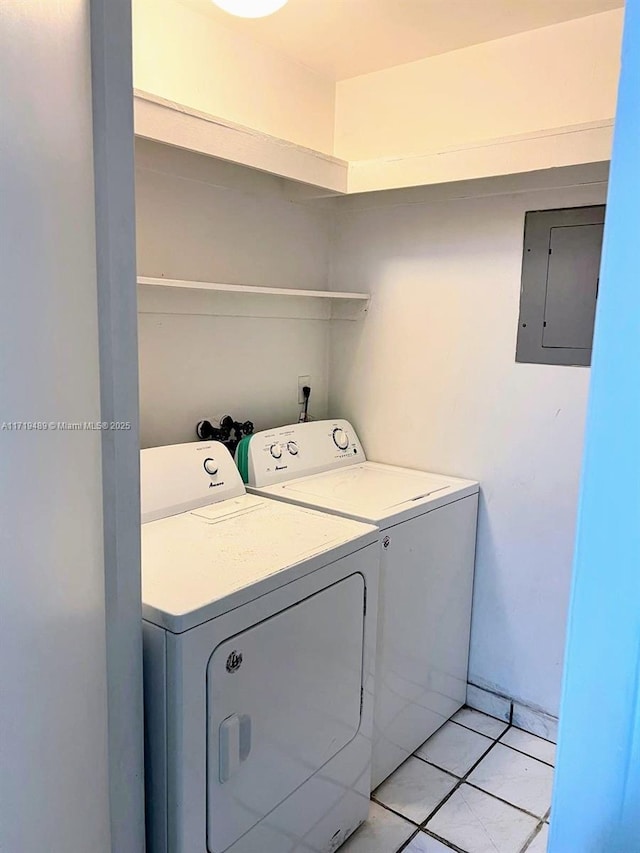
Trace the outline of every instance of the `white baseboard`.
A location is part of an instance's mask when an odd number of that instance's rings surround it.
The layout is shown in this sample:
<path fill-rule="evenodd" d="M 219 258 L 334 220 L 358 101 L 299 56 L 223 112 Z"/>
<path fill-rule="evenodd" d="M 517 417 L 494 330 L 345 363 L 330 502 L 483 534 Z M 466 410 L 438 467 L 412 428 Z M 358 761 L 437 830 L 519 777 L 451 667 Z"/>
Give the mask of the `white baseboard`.
<path fill-rule="evenodd" d="M 467 684 L 466 704 L 473 709 L 480 711 L 507 722 L 511 722 L 511 715 L 512 705 L 511 700 L 471 684 Z"/>
<path fill-rule="evenodd" d="M 556 743 L 558 730 L 558 719 L 541 711 L 530 708 L 514 701 L 513 708 L 512 724 L 526 731 Z"/>
<path fill-rule="evenodd" d="M 467 687 L 466 704 L 471 708 L 508 722 L 519 728 L 555 743 L 557 741 L 558 719 L 542 711 L 530 707 L 507 697 L 469 683 Z"/>

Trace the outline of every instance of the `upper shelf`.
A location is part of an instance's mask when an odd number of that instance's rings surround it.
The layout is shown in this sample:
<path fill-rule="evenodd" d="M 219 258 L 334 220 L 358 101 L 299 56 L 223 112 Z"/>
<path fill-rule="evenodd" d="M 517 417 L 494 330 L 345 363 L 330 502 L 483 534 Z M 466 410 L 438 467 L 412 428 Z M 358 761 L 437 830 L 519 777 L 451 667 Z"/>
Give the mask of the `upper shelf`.
<path fill-rule="evenodd" d="M 584 123 L 546 128 L 504 137 L 481 139 L 450 147 L 414 154 L 401 154 L 369 160 L 346 161 L 234 123 L 140 90 L 134 90 L 135 132 L 137 136 L 247 166 L 311 186 L 318 195 L 340 196 L 384 190 L 426 186 L 539 172 L 563 167 L 607 162 L 610 158 L 613 126 L 613 118 Z"/>
<path fill-rule="evenodd" d="M 134 93 L 134 116 L 136 136 L 148 139 L 247 166 L 325 190 L 331 195 L 346 193 L 347 187 L 348 163 L 338 158 L 202 112 L 188 106 L 136 89 Z"/>
<path fill-rule="evenodd" d="M 366 313 L 370 296 L 366 293 L 265 287 L 259 286 L 159 278 L 139 276 L 137 282 L 141 287 L 140 313 L 208 314 L 234 316 L 253 316 L 318 319 L 343 319 L 354 320 Z M 180 294 L 176 300 L 177 291 L 187 291 L 192 295 Z M 217 294 L 213 301 L 210 294 Z"/>

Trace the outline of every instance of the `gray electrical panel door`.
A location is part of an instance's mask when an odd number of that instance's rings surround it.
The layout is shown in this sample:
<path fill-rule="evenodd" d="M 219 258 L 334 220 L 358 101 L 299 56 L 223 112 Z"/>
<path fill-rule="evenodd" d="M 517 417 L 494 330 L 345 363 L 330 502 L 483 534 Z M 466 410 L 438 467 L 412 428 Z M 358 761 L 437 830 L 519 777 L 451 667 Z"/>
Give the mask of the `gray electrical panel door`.
<path fill-rule="evenodd" d="M 522 362 L 567 365 L 590 365 L 605 211 L 604 206 L 532 212 L 526 214 L 520 314 L 516 360 Z"/>

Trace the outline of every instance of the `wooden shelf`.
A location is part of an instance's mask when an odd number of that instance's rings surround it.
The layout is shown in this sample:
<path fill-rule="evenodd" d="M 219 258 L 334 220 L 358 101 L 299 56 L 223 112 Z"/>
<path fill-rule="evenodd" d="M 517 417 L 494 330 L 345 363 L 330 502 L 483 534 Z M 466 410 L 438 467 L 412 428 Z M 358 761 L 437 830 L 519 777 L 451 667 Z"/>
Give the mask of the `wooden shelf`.
<path fill-rule="evenodd" d="M 134 119 L 136 136 L 233 162 L 319 188 L 331 195 L 339 195 L 347 192 L 348 163 L 340 159 L 255 130 L 140 90 L 134 90 Z"/>
<path fill-rule="evenodd" d="M 614 119 L 605 120 L 546 129 L 494 139 L 487 139 L 424 154 L 355 161 L 349 164 L 348 194 L 450 183 L 540 172 L 544 170 L 606 162 L 610 160 Z"/>
<path fill-rule="evenodd" d="M 348 161 L 289 142 L 140 90 L 134 90 L 135 132 L 137 136 L 243 165 L 285 178 L 317 189 L 320 196 L 341 196 L 385 190 L 450 183 L 511 175 L 519 175 L 570 166 L 609 162 L 612 144 L 613 118 L 565 126 L 560 126 L 497 138 L 490 138 L 414 155 L 397 155 L 369 160 Z"/>
<path fill-rule="evenodd" d="M 268 287 L 196 281 L 191 281 L 146 277 L 140 276 L 137 280 L 139 285 L 159 286 L 186 289 L 230 292 L 240 294 L 258 294 L 275 296 L 317 298 L 347 300 L 369 300 L 369 294 L 358 292 L 327 291 Z"/>
<path fill-rule="evenodd" d="M 138 276 L 137 281 L 144 296 L 140 301 L 139 309 L 141 313 L 207 314 L 229 316 L 250 316 L 310 319 L 337 319 L 354 320 L 366 313 L 370 296 L 366 293 L 267 287 L 213 282 L 183 280 Z M 168 296 L 168 300 L 161 297 Z"/>

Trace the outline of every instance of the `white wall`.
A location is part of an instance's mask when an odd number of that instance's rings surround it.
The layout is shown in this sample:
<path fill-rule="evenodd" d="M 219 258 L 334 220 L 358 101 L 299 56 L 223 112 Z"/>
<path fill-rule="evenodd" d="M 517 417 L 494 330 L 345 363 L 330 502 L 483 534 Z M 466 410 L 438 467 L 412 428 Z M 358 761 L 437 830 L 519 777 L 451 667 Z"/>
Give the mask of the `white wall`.
<path fill-rule="evenodd" d="M 139 275 L 305 289 L 327 289 L 332 228 L 332 201 L 312 205 L 290 200 L 289 185 L 283 179 L 138 139 L 136 189 Z M 311 410 L 317 418 L 326 414 L 328 367 L 328 323 L 321 319 L 289 317 L 286 301 L 270 305 L 272 316 L 217 316 L 213 296 L 198 294 L 196 299 L 183 292 L 156 297 L 144 293 L 139 310 L 141 437 L 142 447 L 193 440 L 196 422 L 203 417 L 229 413 L 241 420 L 252 419 L 258 429 L 298 420 L 297 376 L 312 376 Z M 225 301 L 227 313 L 247 313 L 245 302 Z"/>
<path fill-rule="evenodd" d="M 0 429 L 0 820 L 0 850 L 24 853 L 106 853 L 110 850 L 101 445 L 100 431 L 37 431 Z M 0 149 L 0 229 L 3 299 L 0 314 L 0 421 L 99 421 L 101 413 L 98 347 L 89 28 L 89 3 L 79 0 L 46 3 L 24 0 L 3 5 L 0 33 L 0 77 L 3 81 L 2 142 Z"/>
<path fill-rule="evenodd" d="M 140 140 L 137 145 L 138 270 L 143 275 L 323 289 L 330 274 L 332 288 L 373 290 L 372 308 L 365 322 L 329 324 L 317 319 L 285 319 L 285 302 L 270 307 L 271 316 L 244 316 L 240 301 L 211 302 L 208 294 L 143 295 L 140 301 L 141 437 L 143 446 L 191 440 L 199 417 L 227 413 L 254 420 L 259 428 L 297 418 L 296 376 L 312 374 L 314 415 L 341 414 L 353 419 L 372 458 L 480 479 L 482 491 L 470 680 L 553 714 L 557 712 L 588 369 L 514 364 L 524 215 L 526 210 L 603 202 L 607 167 L 577 168 L 449 186 L 400 190 L 306 204 L 296 200 L 286 180 Z"/>
<path fill-rule="evenodd" d="M 469 680 L 554 714 L 558 707 L 584 418 L 589 369 L 516 364 L 514 360 L 518 314 L 524 214 L 526 210 L 601 203 L 605 197 L 605 183 L 500 195 L 500 184 L 487 181 L 480 190 L 465 186 L 355 197 L 339 201 L 331 287 L 372 290 L 371 309 L 365 324 L 335 326 L 332 353 L 329 413 L 353 419 L 371 459 L 479 479 L 482 486 Z"/>
<path fill-rule="evenodd" d="M 619 9 L 503 38 L 338 82 L 336 89 L 335 155 L 351 161 L 433 153 L 448 148 L 493 139 L 610 119 L 614 118 L 623 12 Z"/>
<path fill-rule="evenodd" d="M 177 0 L 133 0 L 134 51 L 134 87 L 204 112 L 325 153 L 331 153 L 333 146 L 335 92 L 334 83 L 266 46 L 218 24 L 210 17 L 190 8 Z"/>

